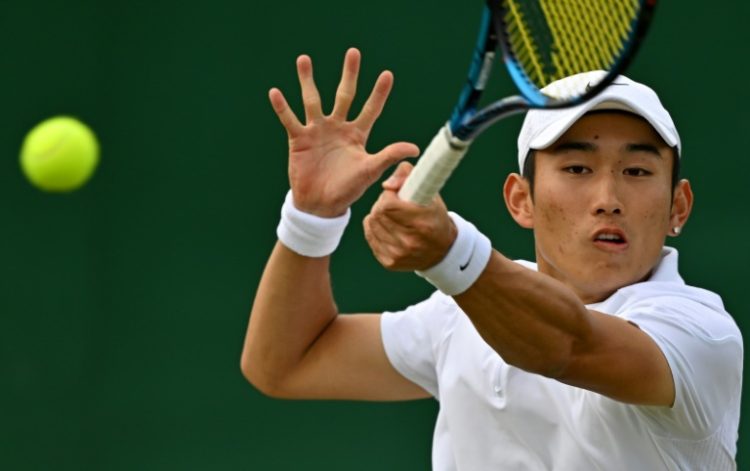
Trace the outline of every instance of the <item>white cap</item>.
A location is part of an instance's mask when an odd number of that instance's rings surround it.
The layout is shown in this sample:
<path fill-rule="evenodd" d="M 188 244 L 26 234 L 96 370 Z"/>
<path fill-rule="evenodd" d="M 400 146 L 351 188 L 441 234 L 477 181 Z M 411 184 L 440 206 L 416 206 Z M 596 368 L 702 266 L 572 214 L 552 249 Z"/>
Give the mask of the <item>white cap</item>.
<path fill-rule="evenodd" d="M 579 119 L 588 112 L 595 110 L 624 110 L 638 115 L 646 119 L 670 147 L 677 147 L 678 155 L 682 152 L 679 135 L 668 111 L 664 108 L 655 92 L 650 88 L 621 75 L 598 95 L 580 105 L 569 108 L 548 110 L 534 109 L 528 111 L 518 137 L 518 156 L 519 168 L 522 172 L 524 163 L 530 149 L 545 149 L 551 145 Z M 572 86 L 580 87 L 589 84 L 596 84 L 603 78 L 605 71 L 593 71 L 570 76 L 551 83 L 541 90 L 553 96 L 556 89 L 568 89 Z"/>

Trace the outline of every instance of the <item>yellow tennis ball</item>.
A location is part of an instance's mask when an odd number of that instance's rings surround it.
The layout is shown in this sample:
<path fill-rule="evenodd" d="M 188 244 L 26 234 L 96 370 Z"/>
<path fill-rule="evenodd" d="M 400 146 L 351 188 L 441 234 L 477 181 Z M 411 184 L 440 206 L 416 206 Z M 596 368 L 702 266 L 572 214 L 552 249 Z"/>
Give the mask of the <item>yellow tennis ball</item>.
<path fill-rule="evenodd" d="M 42 190 L 53 192 L 63 192 L 75 190 L 80 187 L 91 177 L 99 162 L 99 145 L 93 132 L 83 123 L 72 117 L 60 116 L 45 120 L 33 128 L 26 136 L 21 149 L 20 162 L 23 172 L 32 184 Z"/>

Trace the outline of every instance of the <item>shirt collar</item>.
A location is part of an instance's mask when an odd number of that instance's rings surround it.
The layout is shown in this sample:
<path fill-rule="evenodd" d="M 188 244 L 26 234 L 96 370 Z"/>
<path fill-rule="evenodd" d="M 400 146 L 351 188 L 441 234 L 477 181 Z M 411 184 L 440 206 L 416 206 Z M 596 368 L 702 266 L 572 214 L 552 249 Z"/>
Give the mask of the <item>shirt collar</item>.
<path fill-rule="evenodd" d="M 676 282 L 684 284 L 684 281 L 678 273 L 678 251 L 674 248 L 665 246 L 662 250 L 661 255 L 661 259 L 654 269 L 648 281 L 661 282 Z"/>
<path fill-rule="evenodd" d="M 661 252 L 659 261 L 646 281 L 659 282 L 676 282 L 684 285 L 684 281 L 679 274 L 678 269 L 678 252 L 675 248 L 664 246 Z M 516 260 L 516 262 L 530 269 L 537 271 L 538 268 L 536 263 L 523 260 Z M 625 286 L 620 289 L 628 287 Z"/>

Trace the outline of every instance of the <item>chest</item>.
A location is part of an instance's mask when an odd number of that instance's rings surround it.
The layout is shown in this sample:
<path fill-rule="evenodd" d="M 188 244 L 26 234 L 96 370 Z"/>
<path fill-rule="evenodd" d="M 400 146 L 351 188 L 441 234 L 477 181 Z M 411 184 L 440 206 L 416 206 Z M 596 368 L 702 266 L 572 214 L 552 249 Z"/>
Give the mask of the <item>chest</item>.
<path fill-rule="evenodd" d="M 521 469 L 553 469 L 562 463 L 577 467 L 567 469 L 606 469 L 607 460 L 617 459 L 625 444 L 633 442 L 633 449 L 646 449 L 647 434 L 628 406 L 586 390 L 566 385 L 555 380 L 521 370 L 508 364 L 483 341 L 470 322 L 457 325 L 438 365 L 438 379 L 440 395 L 440 421 L 444 433 L 448 433 L 456 451 L 456 461 L 482 456 L 495 463 L 518 463 Z M 602 450 L 609 450 L 606 455 L 602 455 Z M 510 465 L 506 469 L 516 469 Z"/>
<path fill-rule="evenodd" d="M 584 399 L 580 389 L 571 387 L 543 376 L 529 373 L 508 364 L 484 341 L 467 319 L 457 325 L 438 365 L 439 375 L 440 402 L 443 407 L 455 405 L 465 413 L 497 416 L 503 418 L 499 422 L 514 428 L 542 426 L 546 427 L 566 421 L 564 417 L 573 413 L 569 408 Z"/>

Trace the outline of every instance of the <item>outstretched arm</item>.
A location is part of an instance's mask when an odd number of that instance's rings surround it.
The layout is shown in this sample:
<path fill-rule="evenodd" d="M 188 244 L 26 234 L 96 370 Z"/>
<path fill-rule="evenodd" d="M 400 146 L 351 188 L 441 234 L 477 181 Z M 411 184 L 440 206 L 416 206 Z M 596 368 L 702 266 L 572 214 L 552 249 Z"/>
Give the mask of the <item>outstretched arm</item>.
<path fill-rule="evenodd" d="M 427 397 L 423 390 L 397 373 L 390 364 L 383 349 L 378 314 L 339 316 L 332 293 L 329 272 L 329 256 L 313 257 L 300 255 L 278 241 L 271 255 L 258 288 L 251 314 L 241 360 L 242 371 L 250 382 L 269 395 L 293 398 L 337 398 L 382 400 Z M 281 91 L 273 88 L 268 94 L 273 108 L 287 132 L 289 144 L 289 175 L 294 207 L 302 212 L 324 218 L 341 216 L 390 165 L 404 158 L 418 154 L 416 146 L 409 143 L 395 143 L 374 154 L 367 153 L 365 145 L 371 129 L 381 112 L 393 83 L 392 73 L 383 71 L 358 117 L 350 122 L 347 117 L 355 93 L 360 60 L 359 51 L 351 48 L 347 53 L 333 111 L 330 115 L 323 115 L 320 98 L 313 79 L 311 59 L 301 55 L 296 62 L 304 102 L 305 124 L 301 123 L 290 109 Z"/>

